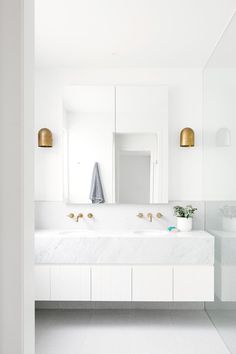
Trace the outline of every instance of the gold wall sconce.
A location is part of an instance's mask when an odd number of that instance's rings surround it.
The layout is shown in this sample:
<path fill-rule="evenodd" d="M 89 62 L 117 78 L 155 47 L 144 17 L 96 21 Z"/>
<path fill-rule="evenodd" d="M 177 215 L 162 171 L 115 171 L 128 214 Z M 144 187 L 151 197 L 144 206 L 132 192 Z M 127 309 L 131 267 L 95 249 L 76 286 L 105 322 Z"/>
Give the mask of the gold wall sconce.
<path fill-rule="evenodd" d="M 51 131 L 47 128 L 43 128 L 39 130 L 38 135 L 38 147 L 51 148 L 53 145 L 53 136 Z"/>
<path fill-rule="evenodd" d="M 195 142 L 195 138 L 193 129 L 187 127 L 183 129 L 182 130 L 180 134 L 180 146 L 183 147 L 193 147 Z"/>

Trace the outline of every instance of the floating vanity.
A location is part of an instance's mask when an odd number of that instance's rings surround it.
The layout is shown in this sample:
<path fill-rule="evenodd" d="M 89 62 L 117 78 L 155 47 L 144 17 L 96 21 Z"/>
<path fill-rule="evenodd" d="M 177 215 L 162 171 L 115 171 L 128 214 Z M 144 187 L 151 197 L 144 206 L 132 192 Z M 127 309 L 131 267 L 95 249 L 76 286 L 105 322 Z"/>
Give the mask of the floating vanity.
<path fill-rule="evenodd" d="M 170 233 L 158 230 L 134 231 L 70 231 L 50 231 L 37 231 L 35 238 L 35 252 L 36 300 L 45 301 L 189 301 L 214 301 L 214 237 L 203 231 L 194 231 L 186 233 Z"/>

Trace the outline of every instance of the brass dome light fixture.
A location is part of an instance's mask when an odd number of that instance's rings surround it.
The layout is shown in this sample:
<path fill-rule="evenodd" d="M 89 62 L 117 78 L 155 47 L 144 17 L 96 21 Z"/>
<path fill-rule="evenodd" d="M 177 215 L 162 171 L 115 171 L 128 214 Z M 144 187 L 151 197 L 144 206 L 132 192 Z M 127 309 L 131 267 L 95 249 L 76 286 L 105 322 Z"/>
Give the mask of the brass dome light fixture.
<path fill-rule="evenodd" d="M 180 134 L 180 146 L 183 147 L 193 147 L 195 142 L 194 139 L 195 141 L 194 133 L 193 129 L 187 127 L 183 129 L 182 130 Z"/>
<path fill-rule="evenodd" d="M 38 147 L 49 148 L 51 148 L 53 145 L 53 139 L 52 132 L 47 128 L 43 128 L 39 130 L 38 135 Z"/>

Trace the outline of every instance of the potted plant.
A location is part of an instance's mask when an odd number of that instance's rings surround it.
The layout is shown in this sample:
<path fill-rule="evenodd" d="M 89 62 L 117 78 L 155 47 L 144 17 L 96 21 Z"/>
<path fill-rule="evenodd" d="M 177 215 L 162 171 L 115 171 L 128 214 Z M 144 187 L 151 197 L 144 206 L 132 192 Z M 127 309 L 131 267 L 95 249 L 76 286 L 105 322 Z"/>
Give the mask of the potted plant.
<path fill-rule="evenodd" d="M 194 208 L 190 205 L 185 206 L 187 207 L 178 206 L 174 206 L 174 214 L 177 218 L 177 228 L 181 231 L 191 231 L 192 229 L 192 219 L 194 214 L 197 209 L 198 208 Z"/>

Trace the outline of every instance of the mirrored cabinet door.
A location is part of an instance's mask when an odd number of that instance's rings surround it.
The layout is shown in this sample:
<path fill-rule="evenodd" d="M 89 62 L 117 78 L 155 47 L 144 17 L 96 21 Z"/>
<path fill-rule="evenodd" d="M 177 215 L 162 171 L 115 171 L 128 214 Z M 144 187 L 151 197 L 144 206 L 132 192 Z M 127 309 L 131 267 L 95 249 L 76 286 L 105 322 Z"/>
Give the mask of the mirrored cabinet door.
<path fill-rule="evenodd" d="M 116 86 L 116 198 L 116 202 L 123 203 L 163 203 L 168 202 L 168 87 L 164 86 Z"/>
<path fill-rule="evenodd" d="M 113 180 L 112 176 L 113 172 L 113 134 L 115 130 L 115 91 L 114 87 L 106 86 L 74 86 L 66 88 L 64 98 L 64 116 L 65 138 L 65 199 L 72 203 L 91 203 L 90 194 L 93 172 L 95 163 L 98 163 L 104 198 L 105 202 L 109 203 L 113 203 Z"/>
<path fill-rule="evenodd" d="M 158 146 L 158 138 L 157 134 L 145 133 L 116 133 L 115 140 L 115 153 L 116 157 L 115 164 L 115 184 L 116 202 L 124 204 L 148 204 L 155 201 L 154 188 L 155 181 L 158 180 L 157 172 Z"/>
<path fill-rule="evenodd" d="M 116 133 L 157 133 L 159 132 L 165 134 L 168 127 L 168 87 L 163 85 L 164 86 L 116 86 Z"/>
<path fill-rule="evenodd" d="M 112 203 L 137 204 L 164 203 L 168 202 L 168 91 L 166 86 L 71 86 L 64 89 L 64 192 L 66 201 L 72 203 Z"/>

